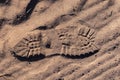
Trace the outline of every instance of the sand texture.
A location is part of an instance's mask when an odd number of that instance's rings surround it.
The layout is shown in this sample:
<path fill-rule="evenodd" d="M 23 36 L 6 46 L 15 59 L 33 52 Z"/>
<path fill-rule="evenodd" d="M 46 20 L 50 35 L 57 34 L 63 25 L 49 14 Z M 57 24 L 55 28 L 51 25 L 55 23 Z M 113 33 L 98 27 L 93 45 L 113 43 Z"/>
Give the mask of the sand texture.
<path fill-rule="evenodd" d="M 120 0 L 0 0 L 0 80 L 120 80 Z"/>

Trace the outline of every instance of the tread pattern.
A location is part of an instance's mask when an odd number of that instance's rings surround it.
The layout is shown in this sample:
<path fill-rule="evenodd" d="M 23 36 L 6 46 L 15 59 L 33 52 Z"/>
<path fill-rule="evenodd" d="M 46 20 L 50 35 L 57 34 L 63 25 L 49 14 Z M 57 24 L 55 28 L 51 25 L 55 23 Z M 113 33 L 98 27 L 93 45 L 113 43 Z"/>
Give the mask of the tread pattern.
<path fill-rule="evenodd" d="M 54 38 L 54 37 L 48 35 L 47 36 L 48 31 L 43 33 L 41 31 L 41 33 L 28 35 L 18 42 L 15 46 L 13 50 L 14 53 L 18 56 L 24 57 L 28 57 L 29 58 L 30 56 L 41 55 L 39 54 L 47 55 L 45 54 L 49 55 L 50 53 L 49 51 L 47 51 L 49 48 L 49 50 L 51 49 L 51 54 L 52 53 L 54 54 L 58 53 L 56 54 L 60 54 L 74 56 L 78 56 L 83 55 L 87 53 L 89 54 L 94 52 L 95 51 L 99 50 L 99 48 L 95 43 L 94 45 L 94 41 L 95 35 L 96 33 L 94 29 L 91 29 L 87 27 L 78 27 L 80 26 L 74 27 L 75 26 L 71 27 L 67 27 L 66 29 L 60 29 L 53 31 L 57 33 L 56 36 L 57 40 L 58 39 L 57 43 Z M 62 45 L 57 48 L 56 45 L 58 44 Z M 55 52 L 52 52 L 53 51 L 57 51 L 57 50 L 60 52 L 53 53 Z M 49 34 L 53 34 L 51 33 L 49 32 Z M 47 53 L 46 54 L 46 50 L 47 52 Z M 46 35 L 44 35 L 45 33 Z M 60 51 L 59 50 L 60 48 Z"/>
<path fill-rule="evenodd" d="M 73 28 L 69 29 L 71 28 L 65 29 L 60 29 L 59 36 L 59 38 L 62 44 L 61 53 L 61 54 L 65 55 L 78 56 L 82 54 L 84 55 L 84 54 L 92 52 L 99 50 L 99 47 L 94 43 L 95 33 L 96 33 L 94 29 L 91 29 L 87 27 L 82 27 L 78 26 L 76 29 L 73 25 Z"/>
<path fill-rule="evenodd" d="M 28 57 L 36 55 L 39 55 L 41 52 L 41 48 L 42 42 L 41 44 L 41 39 L 42 35 L 41 37 L 40 33 L 36 34 L 29 35 L 21 40 L 19 43 L 15 45 L 14 49 L 14 53 L 19 56 L 24 57 Z"/>

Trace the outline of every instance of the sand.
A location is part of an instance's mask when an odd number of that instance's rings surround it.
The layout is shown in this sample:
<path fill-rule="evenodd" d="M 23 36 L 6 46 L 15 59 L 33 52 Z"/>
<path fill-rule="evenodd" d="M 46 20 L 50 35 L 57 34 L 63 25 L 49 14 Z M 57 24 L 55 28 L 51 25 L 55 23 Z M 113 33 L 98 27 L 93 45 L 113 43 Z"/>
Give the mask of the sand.
<path fill-rule="evenodd" d="M 120 0 L 0 0 L 0 80 L 120 80 L 120 36 L 120 7 Z"/>

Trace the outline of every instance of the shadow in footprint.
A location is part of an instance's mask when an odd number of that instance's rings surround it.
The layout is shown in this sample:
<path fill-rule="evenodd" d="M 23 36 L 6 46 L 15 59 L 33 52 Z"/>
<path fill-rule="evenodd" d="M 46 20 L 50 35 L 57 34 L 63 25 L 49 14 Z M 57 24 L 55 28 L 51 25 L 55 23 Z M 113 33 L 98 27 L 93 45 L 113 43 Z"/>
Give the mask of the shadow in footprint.
<path fill-rule="evenodd" d="M 13 52 L 12 51 L 13 56 L 21 61 L 26 61 L 31 62 L 40 60 L 45 58 L 45 55 L 41 54 L 40 55 L 36 55 L 28 57 L 22 57 L 17 55 Z"/>
<path fill-rule="evenodd" d="M 62 54 L 62 56 L 61 54 L 57 54 L 57 53 L 52 55 L 46 56 L 42 54 L 38 55 L 30 56 L 29 58 L 25 57 L 23 57 L 16 55 L 13 51 L 12 53 L 14 56 L 15 57 L 21 61 L 25 61 L 32 62 L 40 60 L 46 58 L 51 58 L 57 56 L 61 56 L 67 58 L 74 59 L 82 59 L 87 58 L 97 53 L 98 51 L 97 49 L 96 51 L 83 54 L 79 55 L 81 56 L 76 56 L 66 55 Z"/>
<path fill-rule="evenodd" d="M 87 58 L 97 53 L 98 51 L 97 49 L 96 51 L 83 54 L 79 55 L 81 56 L 77 56 L 65 55 L 63 54 L 62 56 L 67 58 L 76 59 L 82 59 Z"/>

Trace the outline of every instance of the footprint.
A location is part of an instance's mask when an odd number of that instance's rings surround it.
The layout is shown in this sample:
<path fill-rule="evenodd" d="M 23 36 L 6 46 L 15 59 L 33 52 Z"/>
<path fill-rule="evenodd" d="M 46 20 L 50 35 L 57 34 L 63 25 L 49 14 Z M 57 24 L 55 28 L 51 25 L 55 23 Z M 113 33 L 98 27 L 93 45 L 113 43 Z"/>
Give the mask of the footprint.
<path fill-rule="evenodd" d="M 83 27 L 69 26 L 71 27 L 67 27 L 63 29 L 50 30 L 41 32 L 36 34 L 29 34 L 25 37 L 19 42 L 14 46 L 13 51 L 17 56 L 25 57 L 30 58 L 28 57 L 42 54 L 46 56 L 48 56 L 56 54 L 63 55 L 61 54 L 66 55 L 75 56 L 79 56 L 83 54 L 89 53 L 89 54 L 94 52 L 95 51 L 99 50 L 99 47 L 95 44 L 94 40 L 95 36 L 96 33 L 94 29 L 91 29 L 87 27 Z"/>
<path fill-rule="evenodd" d="M 28 57 L 36 55 L 38 55 L 42 52 L 39 51 L 41 51 L 41 47 L 40 46 L 42 45 L 41 40 L 41 34 L 39 33 L 35 34 L 28 34 L 27 37 L 25 37 L 19 42 L 14 46 L 13 51 L 15 54 L 15 55 L 23 57 Z"/>
<path fill-rule="evenodd" d="M 89 53 L 99 50 L 98 44 L 97 46 L 94 41 L 94 40 L 96 33 L 97 32 L 93 29 L 91 29 L 87 27 L 69 27 L 69 29 L 65 28 L 67 29 L 61 29 L 59 33 L 58 32 L 59 38 L 60 42 L 61 40 L 62 45 L 61 50 L 61 54 L 75 56 L 81 56 L 79 55 Z"/>

